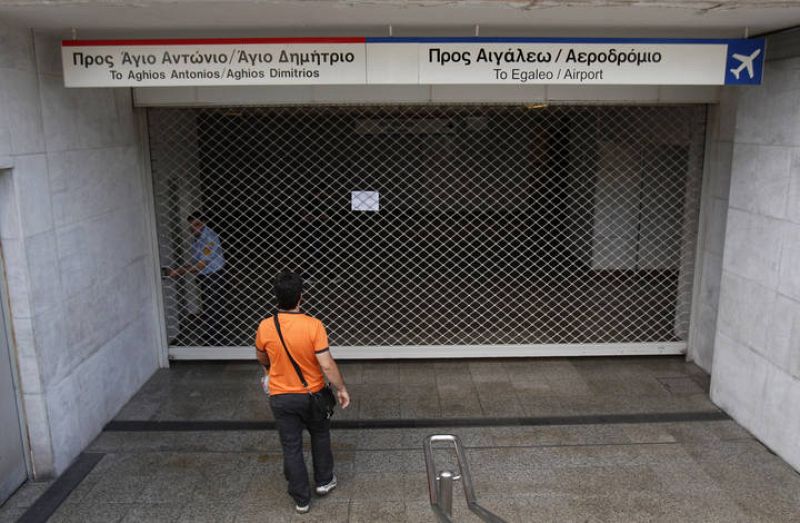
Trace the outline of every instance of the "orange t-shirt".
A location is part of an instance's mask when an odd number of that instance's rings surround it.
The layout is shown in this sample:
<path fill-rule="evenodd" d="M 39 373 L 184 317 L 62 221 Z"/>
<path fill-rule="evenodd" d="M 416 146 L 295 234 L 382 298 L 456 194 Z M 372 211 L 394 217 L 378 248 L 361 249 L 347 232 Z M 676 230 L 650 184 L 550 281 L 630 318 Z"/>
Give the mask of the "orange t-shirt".
<path fill-rule="evenodd" d="M 311 391 L 317 392 L 325 385 L 322 371 L 315 355 L 329 350 L 326 331 L 321 321 L 302 313 L 282 312 L 278 315 L 284 340 L 290 353 L 299 366 Z M 256 334 L 255 345 L 257 350 L 267 353 L 270 362 L 269 381 L 269 390 L 271 395 L 294 393 L 307 393 L 308 389 L 304 387 L 284 349 L 274 324 L 274 320 L 272 316 L 261 321 Z"/>

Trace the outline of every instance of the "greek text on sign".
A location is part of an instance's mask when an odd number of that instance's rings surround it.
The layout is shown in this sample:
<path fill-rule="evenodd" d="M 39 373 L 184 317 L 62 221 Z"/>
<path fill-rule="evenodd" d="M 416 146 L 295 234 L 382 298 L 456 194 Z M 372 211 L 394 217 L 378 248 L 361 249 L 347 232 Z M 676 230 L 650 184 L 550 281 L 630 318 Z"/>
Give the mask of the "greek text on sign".
<path fill-rule="evenodd" d="M 365 84 L 365 47 L 362 39 L 341 38 L 331 39 L 175 40 L 82 42 L 66 41 L 62 43 L 65 85 L 72 87 L 235 85 Z"/>
<path fill-rule="evenodd" d="M 640 45 L 627 48 L 600 44 L 578 45 L 555 45 L 544 48 L 539 45 L 512 45 L 493 44 L 444 47 L 432 45 L 420 47 L 420 80 L 430 84 L 461 83 L 497 84 L 514 83 L 586 84 L 593 83 L 616 84 L 638 84 L 644 76 L 652 83 L 661 85 L 673 83 L 685 74 L 691 77 L 695 85 L 716 85 L 724 83 L 724 72 L 717 65 L 724 62 L 726 49 L 722 46 L 703 46 L 696 49 L 679 46 Z"/>
<path fill-rule="evenodd" d="M 492 84 L 710 85 L 761 83 L 765 40 L 561 39 L 477 38 L 344 38 L 165 40 L 67 41 L 62 43 L 65 85 L 69 87 L 95 87 L 239 85 Z"/>

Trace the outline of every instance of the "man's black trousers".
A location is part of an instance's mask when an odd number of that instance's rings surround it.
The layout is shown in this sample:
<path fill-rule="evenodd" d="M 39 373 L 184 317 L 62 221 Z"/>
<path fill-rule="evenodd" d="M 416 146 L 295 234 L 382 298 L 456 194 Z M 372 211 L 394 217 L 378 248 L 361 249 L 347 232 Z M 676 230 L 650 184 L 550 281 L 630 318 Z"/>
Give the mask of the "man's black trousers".
<path fill-rule="evenodd" d="M 327 485 L 333 478 L 333 456 L 331 448 L 330 420 L 321 418 L 313 409 L 309 394 L 284 394 L 270 396 L 270 404 L 278 429 L 283 452 L 284 474 L 289 483 L 288 492 L 298 506 L 305 506 L 310 502 L 311 494 L 308 475 L 303 455 L 302 437 L 304 428 L 310 432 L 315 486 Z"/>

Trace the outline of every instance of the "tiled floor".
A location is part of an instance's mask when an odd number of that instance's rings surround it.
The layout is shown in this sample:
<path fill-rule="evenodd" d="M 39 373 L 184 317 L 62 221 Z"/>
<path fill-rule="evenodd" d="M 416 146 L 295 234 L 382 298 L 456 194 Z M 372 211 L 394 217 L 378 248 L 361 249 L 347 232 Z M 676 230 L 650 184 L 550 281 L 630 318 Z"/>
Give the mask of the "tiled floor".
<path fill-rule="evenodd" d="M 410 362 L 342 362 L 341 367 L 353 400 L 351 408 L 338 414 L 338 419 L 355 419 L 536 416 L 716 410 L 706 394 L 707 378 L 700 369 L 677 358 L 593 358 L 589 359 L 528 359 Z M 272 418 L 258 383 L 260 370 L 255 363 L 218 363 L 175 363 L 172 369 L 159 371 L 120 413 L 118 420 L 261 420 Z"/>
<path fill-rule="evenodd" d="M 18 489 L 15 494 L 0 507 L 0 521 L 4 522 L 9 521 L 15 521 L 24 514 L 27 509 L 45 492 L 53 481 L 46 481 L 48 482 L 27 483 Z"/>
<path fill-rule="evenodd" d="M 422 443 L 428 433 L 457 433 L 465 444 L 480 502 L 510 522 L 591 521 L 759 521 L 800 521 L 800 476 L 731 420 L 660 423 L 581 424 L 579 416 L 596 414 L 700 412 L 716 411 L 704 391 L 707 381 L 702 372 L 676 358 L 618 359 L 475 361 L 471 362 L 345 363 L 342 367 L 356 401 L 353 409 L 335 415 L 346 419 L 443 418 L 526 416 L 576 416 L 574 424 L 550 426 L 487 426 L 440 428 L 334 430 L 333 439 L 340 487 L 328 497 L 314 500 L 310 515 L 297 516 L 285 491 L 279 443 L 275 431 L 103 432 L 86 451 L 105 455 L 56 513 L 50 521 L 192 521 L 329 522 L 435 521 L 427 500 Z M 260 396 L 254 364 L 182 364 L 158 373 L 129 404 L 117 419 L 172 420 L 266 420 L 266 400 Z M 13 520 L 36 493 L 30 485 L 0 510 L 0 521 Z M 454 521 L 475 521 L 456 489 Z M 438 451 L 437 459 L 446 464 L 451 457 Z"/>

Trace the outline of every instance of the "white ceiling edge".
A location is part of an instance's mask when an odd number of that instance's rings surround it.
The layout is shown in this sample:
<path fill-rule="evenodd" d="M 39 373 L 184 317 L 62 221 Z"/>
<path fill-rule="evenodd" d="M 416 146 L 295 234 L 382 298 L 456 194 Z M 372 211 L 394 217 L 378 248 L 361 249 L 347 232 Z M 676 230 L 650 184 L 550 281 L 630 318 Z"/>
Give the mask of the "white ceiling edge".
<path fill-rule="evenodd" d="M 654 36 L 741 37 L 800 25 L 800 4 L 797 0 L 661 1 L 633 0 L 590 0 L 559 2 L 552 0 L 517 1 L 513 0 L 303 0 L 132 0 L 0 0 L 0 18 L 5 22 L 67 37 L 75 29 L 79 38 L 143 36 L 239 36 L 348 35 L 385 36 L 391 24 L 394 36 L 419 36 L 423 35 L 470 36 L 475 34 L 476 25 L 481 36 Z"/>

